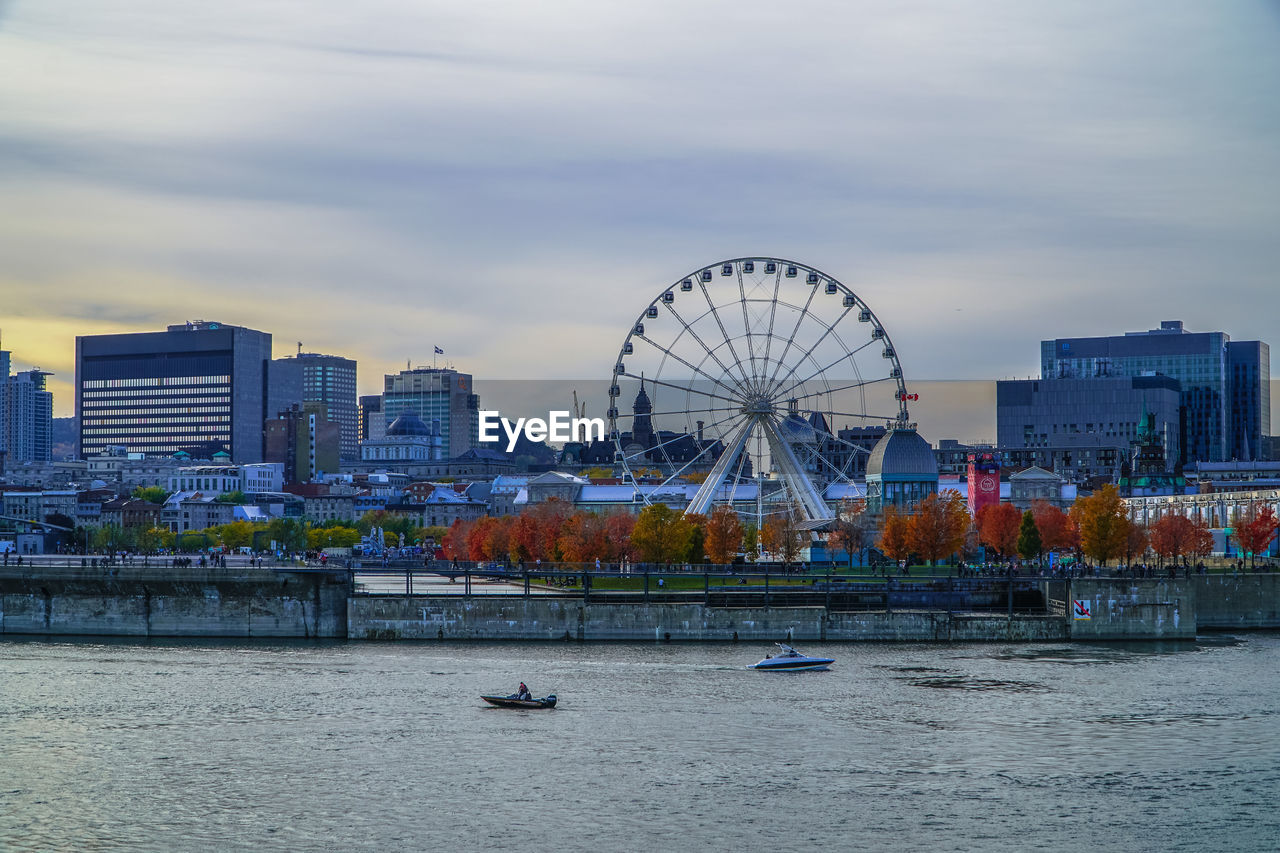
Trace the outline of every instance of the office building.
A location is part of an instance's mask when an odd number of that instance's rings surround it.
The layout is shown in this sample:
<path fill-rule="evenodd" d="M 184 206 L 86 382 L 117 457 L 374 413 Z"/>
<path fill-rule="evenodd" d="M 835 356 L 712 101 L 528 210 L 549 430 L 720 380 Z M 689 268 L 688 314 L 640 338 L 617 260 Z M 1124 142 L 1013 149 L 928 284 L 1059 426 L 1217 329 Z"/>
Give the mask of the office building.
<path fill-rule="evenodd" d="M 278 417 L 267 421 L 265 425 L 265 462 L 283 465 L 284 484 L 312 483 L 325 474 L 339 473 L 341 428 L 326 417 L 326 405 L 321 403 L 305 403 L 300 407 L 296 405 L 279 413 Z"/>
<path fill-rule="evenodd" d="M 353 461 L 359 458 L 359 416 L 357 406 L 357 364 L 354 360 L 338 356 L 299 352 L 296 356 L 274 360 L 272 369 L 279 369 L 290 377 L 290 382 L 296 381 L 300 396 L 298 400 L 284 400 L 279 408 L 271 411 L 286 411 L 294 402 L 309 403 L 323 403 L 327 407 L 328 419 L 340 427 L 340 454 L 343 461 Z"/>
<path fill-rule="evenodd" d="M 372 439 L 382 438 L 385 434 L 387 425 L 382 416 L 382 395 L 364 395 L 359 398 L 359 441 L 363 442 Z"/>
<path fill-rule="evenodd" d="M 444 458 L 449 459 L 460 455 L 478 443 L 479 411 L 479 399 L 472 391 L 472 376 L 448 368 L 419 368 L 403 370 L 399 374 L 384 376 L 383 421 L 388 426 L 403 414 L 412 413 L 426 425 L 439 421 Z"/>
<path fill-rule="evenodd" d="M 53 375 L 37 368 L 10 375 L 10 352 L 0 349 L 0 473 L 8 463 L 12 465 L 50 461 L 52 448 L 52 394 L 46 390 L 46 376 Z"/>
<path fill-rule="evenodd" d="M 1162 374 L 1180 381 L 1181 409 L 1177 441 L 1180 462 L 1221 461 L 1266 453 L 1263 437 L 1270 434 L 1269 346 L 1262 342 L 1232 342 L 1224 332 L 1191 333 L 1184 329 L 1182 321 L 1164 321 L 1157 329 L 1118 336 L 1058 339 L 1041 342 L 1041 379 L 1097 379 Z"/>
<path fill-rule="evenodd" d="M 116 445 L 145 455 L 171 455 L 180 451 L 204 459 L 224 450 L 236 463 L 261 461 L 263 449 L 263 424 L 269 411 L 271 334 L 215 322 L 198 321 L 168 327 L 166 331 L 86 336 L 76 338 L 76 411 L 80 427 L 79 450 L 82 459 Z"/>
<path fill-rule="evenodd" d="M 1039 466 L 1076 482 L 1093 477 L 1115 478 L 1129 458 L 1146 414 L 1150 415 L 1167 454 L 1167 463 L 1170 468 L 1178 459 L 1182 395 L 1180 383 L 1167 375 L 1117 378 L 1013 380 L 997 382 L 997 446 L 1001 452 L 1014 452 L 1010 460 L 1018 467 Z M 1033 457 L 1024 459 L 1015 452 L 1025 450 L 1042 451 Z"/>

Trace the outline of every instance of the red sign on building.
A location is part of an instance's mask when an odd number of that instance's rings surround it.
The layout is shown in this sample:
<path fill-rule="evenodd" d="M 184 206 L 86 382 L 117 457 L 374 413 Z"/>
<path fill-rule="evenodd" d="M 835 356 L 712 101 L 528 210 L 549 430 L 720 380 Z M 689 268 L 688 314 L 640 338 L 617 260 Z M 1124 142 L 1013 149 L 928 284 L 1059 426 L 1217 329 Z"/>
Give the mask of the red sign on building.
<path fill-rule="evenodd" d="M 997 454 L 986 452 L 968 454 L 968 468 L 967 472 L 968 490 L 967 502 L 970 513 L 975 518 L 982 507 L 1000 503 L 1000 462 Z"/>

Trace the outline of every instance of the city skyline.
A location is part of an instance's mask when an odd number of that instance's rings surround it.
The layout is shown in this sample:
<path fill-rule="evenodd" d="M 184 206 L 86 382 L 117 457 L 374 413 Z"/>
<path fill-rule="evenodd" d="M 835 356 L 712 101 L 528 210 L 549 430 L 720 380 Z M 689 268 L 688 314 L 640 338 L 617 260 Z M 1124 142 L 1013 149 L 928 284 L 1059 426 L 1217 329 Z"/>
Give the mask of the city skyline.
<path fill-rule="evenodd" d="M 318 2 L 304 18 L 248 3 L 189 11 L 143 2 L 126 23 L 89 3 L 20 0 L 0 5 L 0 98 L 8 122 L 0 154 L 7 193 L 4 344 L 19 364 L 48 369 L 57 415 L 70 414 L 75 335 L 157 330 L 181 320 L 210 319 L 271 331 L 283 357 L 296 342 L 361 363 L 359 394 L 377 392 L 383 375 L 430 361 L 434 347 L 478 378 L 605 377 L 618 346 L 642 306 L 683 274 L 725 258 L 762 253 L 808 262 L 843 281 L 875 308 L 898 346 L 908 381 L 1034 376 L 1039 341 L 1057 336 L 1122 334 L 1181 317 L 1194 330 L 1224 329 L 1236 340 L 1267 339 L 1280 302 L 1272 280 L 1280 253 L 1274 230 L 1280 156 L 1272 144 L 1280 119 L 1267 85 L 1280 67 L 1270 42 L 1280 21 L 1272 6 L 1127 3 L 1109 8 L 1105 28 L 1090 10 L 989 3 L 964 10 L 813 6 L 787 10 L 716 3 L 635 9 L 382 3 L 356 10 Z"/>

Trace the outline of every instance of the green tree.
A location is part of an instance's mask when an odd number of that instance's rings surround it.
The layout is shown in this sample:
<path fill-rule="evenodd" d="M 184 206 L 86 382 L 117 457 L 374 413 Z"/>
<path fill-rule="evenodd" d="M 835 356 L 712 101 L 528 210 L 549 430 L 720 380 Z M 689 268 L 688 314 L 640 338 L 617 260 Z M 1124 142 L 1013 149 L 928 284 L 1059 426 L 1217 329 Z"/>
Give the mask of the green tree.
<path fill-rule="evenodd" d="M 1043 551 L 1043 543 L 1032 511 L 1028 509 L 1023 514 L 1017 541 L 1017 550 L 1020 556 L 1025 560 L 1037 559 Z"/>
<path fill-rule="evenodd" d="M 290 551 L 300 551 L 305 550 L 307 543 L 307 524 L 299 519 L 279 518 L 271 520 L 267 527 L 267 531 L 269 536 L 281 550 Z"/>
<path fill-rule="evenodd" d="M 170 493 L 162 487 L 156 486 L 152 486 L 146 487 L 140 486 L 135 488 L 131 494 L 131 497 L 156 504 L 163 504 Z"/>
<path fill-rule="evenodd" d="M 215 502 L 230 504 L 241 505 L 248 503 L 248 498 L 244 492 L 239 490 L 229 492 L 225 492 L 219 495 L 215 498 Z"/>

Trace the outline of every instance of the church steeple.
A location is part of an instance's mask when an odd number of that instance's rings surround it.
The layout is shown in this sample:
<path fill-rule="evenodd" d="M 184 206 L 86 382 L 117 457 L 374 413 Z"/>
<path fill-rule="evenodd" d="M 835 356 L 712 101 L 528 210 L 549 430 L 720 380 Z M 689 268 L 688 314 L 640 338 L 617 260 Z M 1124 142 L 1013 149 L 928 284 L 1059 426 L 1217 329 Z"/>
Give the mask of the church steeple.
<path fill-rule="evenodd" d="M 633 404 L 633 417 L 632 439 L 646 448 L 652 445 L 653 432 L 651 418 L 652 404 L 644 388 L 644 379 L 642 374 L 640 382 L 640 388 Z"/>

